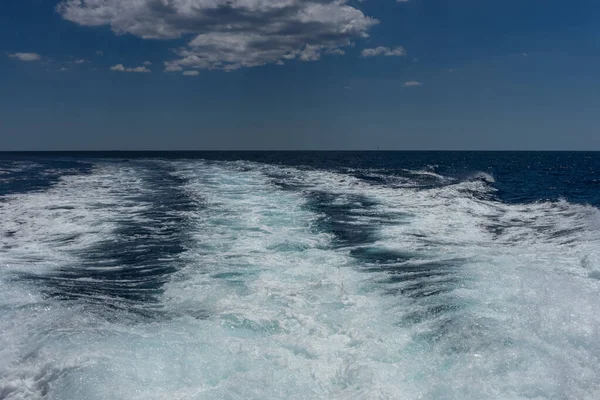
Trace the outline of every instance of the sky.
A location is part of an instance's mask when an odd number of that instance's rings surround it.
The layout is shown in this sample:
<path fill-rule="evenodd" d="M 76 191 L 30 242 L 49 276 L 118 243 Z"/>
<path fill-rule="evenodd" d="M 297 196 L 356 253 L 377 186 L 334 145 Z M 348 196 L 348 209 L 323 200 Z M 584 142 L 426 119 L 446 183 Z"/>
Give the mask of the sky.
<path fill-rule="evenodd" d="M 558 1 L 554 0 L 353 0 L 1 0 L 0 5 L 0 150 L 376 150 L 600 150 L 600 2 L 593 0 Z"/>

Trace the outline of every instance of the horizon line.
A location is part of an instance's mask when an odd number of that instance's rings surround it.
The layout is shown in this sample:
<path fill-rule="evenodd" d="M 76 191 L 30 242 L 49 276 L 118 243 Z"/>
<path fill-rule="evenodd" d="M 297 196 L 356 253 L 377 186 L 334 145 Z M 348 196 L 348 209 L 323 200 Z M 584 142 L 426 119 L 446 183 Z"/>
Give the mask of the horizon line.
<path fill-rule="evenodd" d="M 591 153 L 600 152 L 600 150 L 554 150 L 532 149 L 513 150 L 499 149 L 418 149 L 403 150 L 399 149 L 356 149 L 352 150 L 342 149 L 274 149 L 268 150 L 260 149 L 228 150 L 215 149 L 201 150 L 161 149 L 143 150 L 145 149 L 123 150 L 116 150 L 111 150 L 0 150 L 0 154 L 31 153 L 209 153 L 213 152 L 248 153 L 289 152 L 287 153 L 314 152 L 344 152 L 348 153 L 357 152 L 370 152 L 374 153 L 381 152 L 474 152 L 512 152 L 516 153 L 537 152 L 548 152 L 559 153 L 572 152 Z"/>

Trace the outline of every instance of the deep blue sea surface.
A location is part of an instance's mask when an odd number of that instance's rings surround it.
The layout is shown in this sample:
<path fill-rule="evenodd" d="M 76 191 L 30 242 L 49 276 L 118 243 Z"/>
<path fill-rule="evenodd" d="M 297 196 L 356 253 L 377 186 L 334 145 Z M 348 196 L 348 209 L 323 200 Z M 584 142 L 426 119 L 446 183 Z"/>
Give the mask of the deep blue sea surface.
<path fill-rule="evenodd" d="M 84 152 L 80 153 L 0 153 L 0 399 L 599 399 L 600 389 L 600 153 L 536 152 Z"/>

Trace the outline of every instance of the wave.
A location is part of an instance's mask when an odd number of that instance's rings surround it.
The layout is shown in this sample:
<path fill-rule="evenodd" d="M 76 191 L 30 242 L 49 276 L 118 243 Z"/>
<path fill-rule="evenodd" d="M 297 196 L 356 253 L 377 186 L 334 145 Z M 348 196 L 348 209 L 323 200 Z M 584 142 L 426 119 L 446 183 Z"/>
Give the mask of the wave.
<path fill-rule="evenodd" d="M 123 164 L 99 164 L 90 176 L 67 177 L 45 192 L 14 195 L 0 205 L 0 218 L 7 228 L 2 240 L 0 279 L 0 326 L 7 344 L 0 352 L 0 398 L 176 398 L 366 398 L 446 399 L 514 398 L 594 398 L 600 394 L 598 358 L 600 323 L 598 266 L 598 209 L 562 201 L 507 205 L 492 196 L 494 178 L 483 173 L 445 185 L 401 187 L 363 179 L 354 172 L 341 172 L 285 167 L 246 162 L 146 161 Z M 155 249 L 174 270 L 161 278 L 161 290 L 155 293 L 152 307 L 161 310 L 151 318 L 139 318 L 130 307 L 102 308 L 93 301 L 46 296 L 40 281 L 13 279 L 24 272 L 45 276 L 59 269 L 76 269 L 91 247 L 107 249 L 98 260 L 119 259 L 109 246 L 118 242 L 125 227 L 141 234 L 128 237 L 128 249 Z M 173 254 L 155 247 L 161 242 L 180 246 Z M 104 296 L 101 303 L 114 304 L 117 296 Z M 141 252 L 138 266 L 152 264 Z M 103 267 L 119 269 L 126 259 Z"/>

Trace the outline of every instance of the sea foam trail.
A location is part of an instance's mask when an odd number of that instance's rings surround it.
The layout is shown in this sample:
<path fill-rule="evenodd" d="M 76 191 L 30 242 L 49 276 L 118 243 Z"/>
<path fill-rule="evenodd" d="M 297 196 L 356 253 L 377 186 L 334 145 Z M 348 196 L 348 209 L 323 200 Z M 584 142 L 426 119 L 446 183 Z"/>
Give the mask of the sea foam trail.
<path fill-rule="evenodd" d="M 181 256 L 187 264 L 166 287 L 161 303 L 168 317 L 146 322 L 133 321 L 120 309 L 106 319 L 102 314 L 90 313 L 79 303 L 67 303 L 36 297 L 29 306 L 35 308 L 35 314 L 14 306 L 10 316 L 38 334 L 21 340 L 15 338 L 8 357 L 3 359 L 2 396 L 8 398 L 127 398 L 390 398 L 399 393 L 415 393 L 408 383 L 398 388 L 393 382 L 403 373 L 399 354 L 388 350 L 399 347 L 405 337 L 391 324 L 378 316 L 387 308 L 383 299 L 364 291 L 365 276 L 352 268 L 352 259 L 329 249 L 330 235 L 314 233 L 312 224 L 317 216 L 304 208 L 305 200 L 300 193 L 283 193 L 258 171 L 239 171 L 234 165 L 180 164 L 180 175 L 190 182 L 184 188 L 190 195 L 202 196 L 207 206 L 190 215 L 189 234 L 194 239 L 187 252 Z M 20 332 L 14 325 L 5 330 L 16 337 Z M 114 231 L 108 228 L 104 234 L 113 235 Z"/>
<path fill-rule="evenodd" d="M 424 397 L 429 398 L 596 398 L 600 393 L 599 343 L 600 311 L 598 275 L 599 211 L 593 207 L 570 204 L 564 201 L 508 205 L 493 199 L 493 177 L 483 175 L 450 185 L 426 189 L 410 188 L 394 189 L 330 172 L 273 171 L 273 167 L 261 166 L 266 173 L 279 177 L 286 176 L 305 192 L 329 193 L 330 200 L 347 201 L 348 210 L 356 209 L 355 193 L 359 193 L 372 201 L 369 212 L 345 211 L 344 215 L 356 215 L 352 225 L 365 227 L 369 240 L 359 241 L 350 252 L 367 271 L 385 271 L 389 276 L 381 281 L 380 291 L 402 298 L 395 314 L 388 317 L 399 321 L 399 327 L 410 331 L 410 344 L 399 351 L 418 349 L 411 370 L 423 377 Z M 395 221 L 380 223 L 382 216 L 389 216 Z M 371 222 L 379 227 L 376 233 L 369 232 Z M 347 218 L 337 216 L 337 224 Z"/>
<path fill-rule="evenodd" d="M 51 382 L 68 369 L 77 367 L 77 362 L 63 359 L 59 353 L 45 353 L 45 347 L 50 342 L 69 344 L 62 340 L 69 330 L 86 325 L 93 317 L 88 317 L 85 303 L 62 304 L 47 296 L 47 286 L 38 284 L 38 277 L 44 277 L 61 269 L 74 269 L 81 265 L 81 253 L 111 238 L 118 225 L 119 218 L 125 210 L 129 212 L 143 208 L 138 202 L 128 198 L 125 189 L 132 190 L 139 185 L 139 180 L 133 170 L 99 165 L 91 175 L 67 176 L 46 190 L 5 196 L 0 203 L 0 218 L 2 222 L 2 234 L 0 238 L 0 322 L 2 334 L 2 345 L 0 349 L 0 398 L 36 398 L 47 393 Z"/>
<path fill-rule="evenodd" d="M 125 309 L 115 309 L 109 315 L 89 311 L 84 302 L 66 302 L 40 296 L 35 287 L 1 278 L 8 294 L 2 298 L 3 330 L 10 343 L 2 354 L 0 398 L 99 399 L 265 399 L 269 398 L 438 399 L 510 398 L 515 399 L 594 399 L 599 397 L 599 303 L 597 209 L 564 202 L 509 206 L 494 199 L 491 179 L 471 179 L 422 190 L 413 185 L 393 188 L 351 175 L 240 162 L 181 161 L 167 164 L 180 185 L 178 192 L 202 207 L 172 211 L 185 219 L 180 268 L 172 274 L 156 301 L 163 311 L 153 319 L 133 319 Z M 93 197 L 112 198 L 105 192 L 71 177 L 56 192 L 18 198 L 34 210 L 54 201 L 77 188 L 75 216 L 83 209 L 80 202 Z M 101 214 L 89 221 L 105 221 L 104 229 L 89 232 L 89 244 L 113 236 L 120 222 L 114 214 Z M 6 254 L 16 260 L 34 236 L 21 237 Z M 51 270 L 70 252 L 53 247 L 47 268 Z M 117 168 L 109 173 L 127 179 L 143 176 L 143 172 Z M 27 220 L 25 226 L 45 225 L 44 218 Z M 107 188 L 122 194 L 118 180 Z M 143 181 L 128 182 L 131 188 L 144 187 Z M 72 229 L 88 233 L 87 223 Z M 13 268 L 17 271 L 28 268 L 25 262 Z M 37 334 L 20 337 L 26 330 Z"/>

